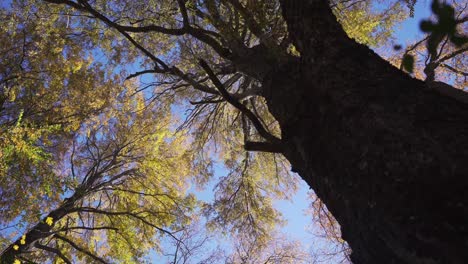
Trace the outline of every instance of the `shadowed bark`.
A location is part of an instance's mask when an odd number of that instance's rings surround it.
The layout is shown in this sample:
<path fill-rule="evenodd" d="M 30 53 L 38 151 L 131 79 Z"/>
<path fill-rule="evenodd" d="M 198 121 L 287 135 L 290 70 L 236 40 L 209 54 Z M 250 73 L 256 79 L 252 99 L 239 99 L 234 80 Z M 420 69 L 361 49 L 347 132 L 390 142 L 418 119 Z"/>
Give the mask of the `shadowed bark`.
<path fill-rule="evenodd" d="M 343 235 L 353 250 L 351 257 L 354 263 L 464 263 L 468 257 L 467 233 L 468 205 L 468 176 L 468 105 L 427 88 L 422 81 L 414 79 L 390 65 L 368 48 L 349 39 L 336 21 L 325 1 L 282 1 L 283 13 L 294 43 L 301 53 L 301 64 L 280 65 L 264 78 L 264 95 L 270 110 L 280 124 L 282 132 L 283 153 L 291 163 L 293 168 L 315 191 L 340 223 Z"/>

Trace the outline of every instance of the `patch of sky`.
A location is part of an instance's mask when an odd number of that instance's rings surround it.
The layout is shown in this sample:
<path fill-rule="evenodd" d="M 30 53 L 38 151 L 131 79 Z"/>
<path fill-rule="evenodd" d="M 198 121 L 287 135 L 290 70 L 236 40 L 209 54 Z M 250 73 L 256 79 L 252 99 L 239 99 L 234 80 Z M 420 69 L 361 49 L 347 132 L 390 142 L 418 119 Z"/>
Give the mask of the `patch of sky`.
<path fill-rule="evenodd" d="M 432 0 L 417 0 L 414 9 L 414 16 L 409 18 L 405 20 L 395 29 L 395 33 L 396 41 L 402 44 L 402 45 L 406 45 L 410 44 L 416 39 L 420 39 L 423 33 L 420 29 L 420 23 L 422 19 L 427 19 L 432 16 L 431 6 Z"/>

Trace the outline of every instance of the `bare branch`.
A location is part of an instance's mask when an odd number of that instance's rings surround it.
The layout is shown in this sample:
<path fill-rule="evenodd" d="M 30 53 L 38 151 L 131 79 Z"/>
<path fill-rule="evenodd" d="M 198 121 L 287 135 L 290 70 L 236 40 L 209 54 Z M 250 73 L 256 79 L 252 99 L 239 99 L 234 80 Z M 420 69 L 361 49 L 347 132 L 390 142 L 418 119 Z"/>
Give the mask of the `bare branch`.
<path fill-rule="evenodd" d="M 153 73 L 163 73 L 165 72 L 157 69 L 152 69 L 154 70 L 145 70 L 133 73 L 126 77 L 126 81 L 127 80 L 146 74 Z"/>
<path fill-rule="evenodd" d="M 437 59 L 437 63 L 441 63 L 442 62 L 450 59 L 454 57 L 467 51 L 468 51 L 468 45 L 465 45 L 465 46 L 451 53 L 444 56 L 438 60 Z"/>
<path fill-rule="evenodd" d="M 268 152 L 271 153 L 282 153 L 283 150 L 281 145 L 268 143 L 269 142 L 256 142 L 246 141 L 244 147 L 245 150 L 250 151 Z"/>
<path fill-rule="evenodd" d="M 228 102 L 248 117 L 261 136 L 271 143 L 281 144 L 281 140 L 268 132 L 261 123 L 252 111 L 251 111 L 244 105 L 231 96 L 227 91 L 221 82 L 214 73 L 209 66 L 204 60 L 200 60 L 199 63 L 206 72 L 215 86 L 219 91 L 225 100 Z"/>
<path fill-rule="evenodd" d="M 107 264 L 107 262 L 103 259 L 95 255 L 89 251 L 79 246 L 75 243 L 69 239 L 60 235 L 56 234 L 53 236 L 69 244 L 74 248 L 79 251 L 85 254 L 95 260 L 101 263 Z"/>
<path fill-rule="evenodd" d="M 190 104 L 194 105 L 203 104 L 215 104 L 220 103 L 226 101 L 223 99 L 219 99 L 215 100 L 208 100 L 194 101 L 190 101 L 189 100 Z"/>
<path fill-rule="evenodd" d="M 203 29 L 191 27 L 188 23 L 188 15 L 185 21 L 186 11 L 187 11 L 184 4 L 180 5 L 181 12 L 184 19 L 184 27 L 175 29 L 162 27 L 157 25 L 150 25 L 137 27 L 133 26 L 126 26 L 115 23 L 104 15 L 92 7 L 88 2 L 81 0 L 77 3 L 69 0 L 44 0 L 50 3 L 61 4 L 66 4 L 78 10 L 88 12 L 98 19 L 102 21 L 110 27 L 115 28 L 139 49 L 154 61 L 158 63 L 164 70 L 168 69 L 167 65 L 162 61 L 149 52 L 131 38 L 128 32 L 139 33 L 156 32 L 168 35 L 180 36 L 182 35 L 189 34 L 213 48 L 219 55 L 226 58 L 231 56 L 231 52 L 220 44 L 217 40 L 210 36 L 212 32 Z"/>
<path fill-rule="evenodd" d="M 190 27 L 189 20 L 188 16 L 187 11 L 184 0 L 177 0 L 179 7 L 180 10 L 183 18 L 183 25 L 184 29 L 188 29 Z"/>
<path fill-rule="evenodd" d="M 55 233 L 72 230 L 92 230 L 90 231 L 99 230 L 112 230 L 116 231 L 119 229 L 117 228 L 108 226 L 98 227 L 93 227 L 79 226 L 76 226 L 72 227 L 68 227 L 52 232 Z"/>
<path fill-rule="evenodd" d="M 56 248 L 48 247 L 50 246 L 43 245 L 39 243 L 35 243 L 35 245 L 34 246 L 39 249 L 50 252 L 55 254 L 59 257 L 66 263 L 68 264 L 72 264 L 72 263 L 61 251 Z"/>
<path fill-rule="evenodd" d="M 468 77 L 468 73 L 457 69 L 449 65 L 442 63 L 441 66 L 448 69 L 457 74 L 464 75 L 462 76 Z"/>

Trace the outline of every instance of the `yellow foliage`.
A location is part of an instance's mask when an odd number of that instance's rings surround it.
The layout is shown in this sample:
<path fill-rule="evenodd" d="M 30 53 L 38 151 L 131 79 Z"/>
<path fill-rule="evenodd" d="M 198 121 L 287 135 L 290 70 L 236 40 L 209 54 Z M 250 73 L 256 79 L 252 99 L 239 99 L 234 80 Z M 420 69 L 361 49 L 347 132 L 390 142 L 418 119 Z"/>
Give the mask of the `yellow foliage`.
<path fill-rule="evenodd" d="M 83 62 L 81 61 L 74 61 L 72 64 L 72 72 L 75 73 L 79 71 L 82 67 L 83 66 Z"/>
<path fill-rule="evenodd" d="M 45 219 L 45 223 L 50 226 L 52 226 L 54 222 L 54 219 L 52 217 L 48 217 Z"/>
<path fill-rule="evenodd" d="M 292 55 L 298 57 L 300 57 L 300 53 L 292 43 L 290 43 L 287 49 L 287 52 Z"/>

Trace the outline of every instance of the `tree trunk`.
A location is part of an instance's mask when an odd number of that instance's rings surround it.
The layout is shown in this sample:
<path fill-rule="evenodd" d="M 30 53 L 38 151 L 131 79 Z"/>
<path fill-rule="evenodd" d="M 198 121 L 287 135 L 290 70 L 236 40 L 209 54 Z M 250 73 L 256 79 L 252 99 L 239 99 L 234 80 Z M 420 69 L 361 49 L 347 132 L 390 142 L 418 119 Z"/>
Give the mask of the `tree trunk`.
<path fill-rule="evenodd" d="M 30 251 L 32 247 L 35 247 L 36 243 L 40 240 L 49 237 L 53 235 L 51 232 L 55 223 L 60 220 L 68 214 L 72 212 L 76 211 L 75 203 L 83 197 L 81 191 L 77 191 L 75 194 L 70 197 L 65 199 L 61 206 L 54 210 L 53 210 L 38 223 L 28 231 L 24 235 L 24 240 L 21 238 L 17 239 L 15 242 L 10 244 L 0 255 L 0 264 L 9 264 L 13 263 L 17 256 L 23 253 Z M 48 217 L 52 217 L 52 224 L 45 223 Z M 15 245 L 19 247 L 16 250 L 14 247 Z M 20 243 L 22 239 L 24 243 Z"/>
<path fill-rule="evenodd" d="M 301 63 L 289 65 L 279 65 L 264 78 L 264 95 L 271 112 L 279 122 L 282 130 L 283 152 L 291 163 L 293 168 L 314 190 L 340 223 L 343 237 L 350 245 L 353 251 L 351 258 L 354 263 L 465 263 L 468 259 L 468 136 L 468 105 L 426 88 L 423 82 L 412 78 L 389 64 L 365 46 L 358 44 L 347 37 L 331 12 L 326 1 L 284 0 L 282 4 L 283 12 L 295 45 L 301 53 Z"/>

